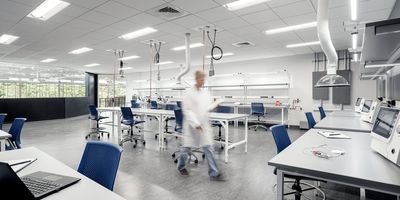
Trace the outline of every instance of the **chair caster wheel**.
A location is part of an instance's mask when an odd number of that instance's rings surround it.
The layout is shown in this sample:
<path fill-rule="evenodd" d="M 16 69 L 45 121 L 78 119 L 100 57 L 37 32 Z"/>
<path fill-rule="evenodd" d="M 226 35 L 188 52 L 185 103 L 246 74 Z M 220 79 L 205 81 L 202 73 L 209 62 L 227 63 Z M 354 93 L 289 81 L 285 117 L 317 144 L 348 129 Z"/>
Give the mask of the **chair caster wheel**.
<path fill-rule="evenodd" d="M 103 136 L 103 133 L 101 133 L 101 136 Z"/>
<path fill-rule="evenodd" d="M 221 146 L 220 149 L 223 150 L 224 150 L 224 146 Z"/>
<path fill-rule="evenodd" d="M 193 161 L 195 162 L 193 163 L 196 163 L 197 165 L 198 161 L 197 159 Z"/>
<path fill-rule="evenodd" d="M 156 141 L 158 137 L 156 134 L 155 137 Z"/>
<path fill-rule="evenodd" d="M 177 163 L 179 161 L 176 159 L 175 158 L 174 163 Z"/>
<path fill-rule="evenodd" d="M 174 152 L 171 156 L 173 157 L 171 158 L 176 158 L 174 157 L 176 156 Z"/>
<path fill-rule="evenodd" d="M 110 134 L 107 134 L 107 137 L 110 138 Z"/>
<path fill-rule="evenodd" d="M 132 146 L 134 147 L 132 148 L 136 148 L 136 144 Z"/>
<path fill-rule="evenodd" d="M 205 158 L 205 154 L 202 154 L 202 158 L 204 159 Z"/>
<path fill-rule="evenodd" d="M 142 143 L 145 147 L 146 142 L 144 141 Z"/>
<path fill-rule="evenodd" d="M 96 137 L 100 140 L 100 136 Z"/>

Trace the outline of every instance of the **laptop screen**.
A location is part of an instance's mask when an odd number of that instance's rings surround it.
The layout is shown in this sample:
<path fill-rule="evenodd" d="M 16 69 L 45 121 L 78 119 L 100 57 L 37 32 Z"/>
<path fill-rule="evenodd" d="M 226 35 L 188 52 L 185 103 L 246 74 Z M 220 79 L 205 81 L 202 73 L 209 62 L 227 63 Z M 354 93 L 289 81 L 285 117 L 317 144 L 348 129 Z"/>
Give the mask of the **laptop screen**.
<path fill-rule="evenodd" d="M 6 163 L 1 163 L 0 161 L 0 187 L 2 192 L 0 193 L 1 199 L 16 199 L 31 200 L 35 200 L 35 198 L 33 195 L 17 175 L 10 166 Z"/>

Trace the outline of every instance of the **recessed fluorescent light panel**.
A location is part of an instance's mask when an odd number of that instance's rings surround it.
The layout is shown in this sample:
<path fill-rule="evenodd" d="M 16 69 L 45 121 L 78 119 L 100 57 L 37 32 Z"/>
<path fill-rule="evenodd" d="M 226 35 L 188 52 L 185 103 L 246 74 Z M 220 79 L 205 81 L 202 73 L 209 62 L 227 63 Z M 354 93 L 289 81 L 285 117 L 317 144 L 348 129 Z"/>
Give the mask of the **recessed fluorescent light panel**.
<path fill-rule="evenodd" d="M 269 35 L 279 33 L 292 31 L 297 30 L 312 28 L 317 26 L 317 22 L 311 22 L 307 23 L 301 24 L 290 26 L 274 29 L 270 29 L 265 31 L 266 34 Z"/>
<path fill-rule="evenodd" d="M 235 54 L 234 53 L 228 52 L 227 53 L 223 53 L 223 57 L 227 56 L 231 56 Z M 220 54 L 215 54 L 214 57 L 216 58 L 218 58 L 222 55 Z M 206 58 L 211 58 L 211 55 L 207 55 L 209 56 L 206 56 Z"/>
<path fill-rule="evenodd" d="M 122 67 L 124 68 L 119 68 L 119 70 L 128 70 L 133 68 L 131 67 Z"/>
<path fill-rule="evenodd" d="M 195 44 L 190 44 L 189 48 L 190 47 L 191 48 L 195 48 L 204 46 L 204 44 L 200 43 L 193 43 Z M 180 46 L 172 48 L 172 50 L 177 51 L 185 50 L 186 48 L 185 44 L 184 46 Z"/>
<path fill-rule="evenodd" d="M 252 6 L 266 2 L 271 0 L 237 0 L 239 1 L 235 1 L 224 5 L 222 5 L 226 8 L 231 11 L 233 11 L 241 9 Z"/>
<path fill-rule="evenodd" d="M 97 63 L 93 63 L 85 65 L 85 67 L 93 67 L 101 65 Z"/>
<path fill-rule="evenodd" d="M 358 35 L 358 33 L 353 33 L 352 36 L 352 49 L 355 50 L 357 49 Z"/>
<path fill-rule="evenodd" d="M 165 65 L 175 63 L 172 61 L 165 61 L 163 62 L 155 63 L 155 65 Z"/>
<path fill-rule="evenodd" d="M 18 36 L 8 35 L 9 34 L 4 34 L 0 36 L 0 44 L 4 44 L 6 45 L 10 44 L 19 38 Z"/>
<path fill-rule="evenodd" d="M 92 49 L 87 47 L 83 47 L 78 49 L 68 52 L 70 53 L 68 54 L 76 54 L 74 55 L 80 54 L 94 50 Z"/>
<path fill-rule="evenodd" d="M 351 20 L 355 21 L 356 19 L 357 21 L 357 1 L 359 0 L 350 0 L 351 7 L 350 5 L 351 11 Z"/>
<path fill-rule="evenodd" d="M 147 27 L 133 32 L 127 33 L 123 35 L 119 36 L 120 39 L 129 40 L 140 37 L 146 35 L 156 32 L 157 32 L 157 30 L 153 28 L 149 27 Z"/>
<path fill-rule="evenodd" d="M 130 56 L 129 56 L 118 59 L 122 61 L 123 61 L 135 59 L 140 58 L 140 56 L 134 55 Z"/>
<path fill-rule="evenodd" d="M 43 63 L 48 63 L 56 61 L 57 60 L 52 58 L 49 58 L 39 61 Z"/>
<path fill-rule="evenodd" d="M 70 3 L 59 0 L 46 0 L 36 8 L 29 14 L 28 13 L 28 17 L 45 21 L 46 20 L 47 20 L 65 8 L 70 5 Z"/>
<path fill-rule="evenodd" d="M 321 43 L 318 41 L 314 41 L 312 42 L 308 42 L 302 43 L 292 44 L 286 45 L 286 48 L 291 48 L 302 47 L 307 46 L 318 45 Z"/>

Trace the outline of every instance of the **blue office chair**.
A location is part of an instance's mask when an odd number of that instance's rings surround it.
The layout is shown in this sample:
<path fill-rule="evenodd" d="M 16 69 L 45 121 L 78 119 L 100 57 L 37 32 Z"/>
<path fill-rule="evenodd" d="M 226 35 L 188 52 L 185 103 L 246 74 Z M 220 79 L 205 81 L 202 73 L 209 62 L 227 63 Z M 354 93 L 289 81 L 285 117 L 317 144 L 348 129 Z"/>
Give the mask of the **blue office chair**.
<path fill-rule="evenodd" d="M 144 146 L 146 143 L 144 139 L 144 135 L 140 133 L 143 132 L 138 126 L 138 125 L 143 123 L 146 121 L 143 121 L 135 120 L 135 118 L 130 107 L 121 107 L 121 111 L 122 115 L 121 123 L 124 125 L 129 126 L 128 134 L 123 136 L 119 144 L 121 146 L 123 146 L 123 142 L 124 143 L 128 141 L 133 142 L 134 140 L 135 144 L 134 143 L 133 148 L 136 148 L 138 141 L 141 141 Z M 133 128 L 134 127 L 138 128 L 138 133 L 134 133 Z"/>
<path fill-rule="evenodd" d="M 182 134 L 183 122 L 183 113 L 181 109 L 176 109 L 175 111 L 174 109 L 175 121 L 175 131 L 177 134 L 177 136 Z M 198 159 L 197 156 L 193 153 L 201 153 L 204 160 L 205 156 L 205 155 L 203 151 L 198 147 L 194 148 L 193 147 L 189 153 L 189 162 L 193 159 L 196 164 L 198 163 Z M 180 156 L 181 155 L 176 156 L 176 154 L 180 152 L 180 150 L 177 150 L 171 155 L 174 160 L 175 163 L 177 163 Z"/>
<path fill-rule="evenodd" d="M 252 125 L 248 127 L 249 131 L 253 126 L 256 132 L 259 127 L 264 129 L 267 130 L 269 129 L 264 125 L 262 125 L 266 123 L 260 120 L 260 117 L 264 117 L 266 113 L 265 114 L 263 103 L 251 103 L 251 115 L 255 116 L 257 117 L 257 121 L 256 124 Z"/>
<path fill-rule="evenodd" d="M 138 102 L 137 104 L 137 100 L 131 100 L 131 108 L 141 108 L 141 106 Z"/>
<path fill-rule="evenodd" d="M 150 101 L 150 108 L 153 109 L 159 109 L 158 106 L 158 105 L 157 101 Z"/>
<path fill-rule="evenodd" d="M 310 129 L 314 128 L 314 127 L 316 124 L 315 120 L 312 113 L 310 112 L 306 112 L 305 114 L 306 116 L 309 128 Z"/>
<path fill-rule="evenodd" d="M 216 121 L 212 121 L 211 124 L 214 127 L 218 127 L 218 135 L 215 139 L 216 141 L 220 141 L 224 142 L 225 141 L 225 137 L 222 136 L 222 124 L 220 122 Z M 216 111 L 218 113 L 231 113 L 231 107 L 227 106 L 217 106 Z M 220 149 L 224 149 L 224 147 L 222 143 Z"/>
<path fill-rule="evenodd" d="M 103 186 L 112 191 L 117 173 L 120 160 L 121 154 L 123 150 L 118 146 L 114 144 L 106 142 L 98 141 L 89 141 L 86 145 L 84 152 L 77 171 L 96 182 Z"/>
<path fill-rule="evenodd" d="M 95 128 L 91 128 L 90 132 L 85 136 L 85 139 L 88 139 L 92 134 L 96 134 L 99 140 L 100 138 L 100 133 L 102 137 L 104 132 L 105 133 L 106 133 L 108 137 L 110 137 L 110 133 L 106 131 L 103 131 L 106 129 L 103 127 L 99 127 L 100 121 L 109 117 L 101 116 L 100 117 L 99 111 L 98 113 L 97 109 L 95 105 L 89 105 L 89 119 L 95 121 L 96 121 L 96 126 Z"/>
<path fill-rule="evenodd" d="M 7 139 L 8 143 L 8 145 L 6 145 L 6 150 L 20 149 L 21 148 L 21 144 L 20 137 L 24 123 L 26 120 L 26 118 L 15 118 L 8 132 L 10 135 L 11 133 L 11 138 L 9 138 Z"/>
<path fill-rule="evenodd" d="M 177 107 L 178 109 L 182 109 L 182 101 L 176 101 Z"/>
<path fill-rule="evenodd" d="M 7 113 L 0 113 L 0 130 L 2 130 L 2 127 L 4 123 L 5 119 L 7 115 Z"/>
<path fill-rule="evenodd" d="M 319 107 L 318 107 L 320 114 L 320 118 L 321 120 L 325 118 L 326 116 L 326 114 L 323 107 L 321 106 Z"/>
<path fill-rule="evenodd" d="M 169 117 L 165 119 L 165 126 L 164 128 L 166 133 L 171 133 L 168 131 L 169 125 L 168 127 L 168 122 L 169 120 L 173 120 L 176 118 L 172 117 Z M 165 110 L 173 110 L 177 109 L 177 105 L 173 104 L 166 104 L 165 106 Z M 155 139 L 157 139 L 158 135 L 157 133 L 155 136 Z M 166 139 L 165 141 L 167 141 Z"/>
<path fill-rule="evenodd" d="M 285 174 L 285 178 L 294 179 L 294 181 L 284 181 L 285 185 L 287 183 L 293 184 L 291 188 L 291 189 L 295 191 L 286 193 L 285 192 L 284 196 L 290 195 L 294 195 L 295 196 L 295 200 L 300 200 L 301 196 L 305 196 L 305 191 L 313 190 L 317 190 L 325 200 L 325 196 L 324 192 L 317 187 L 313 185 L 306 183 L 301 182 L 301 180 L 306 180 L 319 181 L 321 180 L 306 178 L 307 177 L 289 175 Z M 286 128 L 285 125 L 275 125 L 271 127 L 270 127 L 276 146 L 278 154 L 292 144 L 290 139 Z M 274 172 L 275 176 L 277 174 L 277 170 L 275 168 Z M 308 188 L 304 189 L 300 186 L 308 186 L 306 187 Z M 308 198 L 306 199 L 310 199 L 312 198 Z"/>

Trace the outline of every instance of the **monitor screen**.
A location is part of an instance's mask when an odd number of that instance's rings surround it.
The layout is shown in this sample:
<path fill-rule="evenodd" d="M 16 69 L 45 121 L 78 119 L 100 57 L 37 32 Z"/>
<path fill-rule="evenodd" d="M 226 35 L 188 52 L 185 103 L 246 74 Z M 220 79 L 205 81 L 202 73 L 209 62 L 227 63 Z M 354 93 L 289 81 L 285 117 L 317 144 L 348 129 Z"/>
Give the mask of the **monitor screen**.
<path fill-rule="evenodd" d="M 362 110 L 362 112 L 368 113 L 370 109 L 372 102 L 372 100 L 365 100 L 364 103 Z"/>
<path fill-rule="evenodd" d="M 357 98 L 355 106 L 360 106 L 361 100 L 361 98 Z"/>
<path fill-rule="evenodd" d="M 374 125 L 373 128 L 372 132 L 381 136 L 385 138 L 389 138 L 391 134 L 393 128 L 394 128 L 397 118 L 399 114 L 400 110 L 388 108 L 386 107 L 381 107 Z"/>

